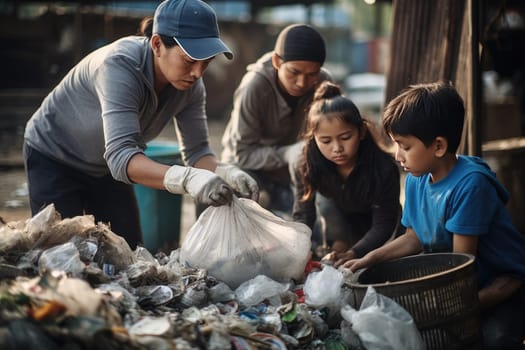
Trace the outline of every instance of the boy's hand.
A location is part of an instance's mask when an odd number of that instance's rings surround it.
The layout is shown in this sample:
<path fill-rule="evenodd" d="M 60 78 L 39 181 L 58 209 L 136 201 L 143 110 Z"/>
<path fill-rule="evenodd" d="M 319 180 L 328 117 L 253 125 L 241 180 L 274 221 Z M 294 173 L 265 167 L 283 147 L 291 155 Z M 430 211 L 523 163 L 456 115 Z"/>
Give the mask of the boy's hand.
<path fill-rule="evenodd" d="M 353 272 L 355 272 L 360 269 L 365 268 L 367 268 L 375 264 L 376 262 L 372 253 L 373 251 L 360 258 L 356 259 L 351 259 L 345 262 L 342 266 L 349 269 Z"/>

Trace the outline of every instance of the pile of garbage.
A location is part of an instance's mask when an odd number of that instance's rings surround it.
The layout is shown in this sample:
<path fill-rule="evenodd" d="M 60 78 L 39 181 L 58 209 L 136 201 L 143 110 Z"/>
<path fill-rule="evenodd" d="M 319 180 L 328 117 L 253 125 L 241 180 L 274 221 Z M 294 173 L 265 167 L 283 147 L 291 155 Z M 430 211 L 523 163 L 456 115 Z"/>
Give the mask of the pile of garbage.
<path fill-rule="evenodd" d="M 167 254 L 159 253 L 154 256 L 142 246 L 132 251 L 123 238 L 113 233 L 107 225 L 95 222 L 91 215 L 62 219 L 51 205 L 29 220 L 8 223 L 0 228 L 0 347 L 4 349 L 161 349 L 329 349 L 348 348 L 352 341 L 356 341 L 355 349 L 360 349 L 358 338 L 346 341 L 340 327 L 341 319 L 338 308 L 326 306 L 314 307 L 305 303 L 303 285 L 293 282 L 281 283 L 261 275 L 245 282 L 233 290 L 226 284 L 209 275 L 206 270 L 187 267 L 179 262 L 179 249 Z"/>
<path fill-rule="evenodd" d="M 348 311 L 351 291 L 344 287 L 344 274 L 331 267 L 309 261 L 302 280 L 279 282 L 260 274 L 233 289 L 225 283 L 210 275 L 206 269 L 189 267 L 181 263 L 179 248 L 168 255 L 163 253 L 152 254 L 142 246 L 132 251 L 125 240 L 111 231 L 106 224 L 96 223 L 90 214 L 62 220 L 51 204 L 36 216 L 27 220 L 8 223 L 0 227 L 0 349 L 17 349 L 157 349 L 250 349 L 366 349 L 342 309 Z"/>

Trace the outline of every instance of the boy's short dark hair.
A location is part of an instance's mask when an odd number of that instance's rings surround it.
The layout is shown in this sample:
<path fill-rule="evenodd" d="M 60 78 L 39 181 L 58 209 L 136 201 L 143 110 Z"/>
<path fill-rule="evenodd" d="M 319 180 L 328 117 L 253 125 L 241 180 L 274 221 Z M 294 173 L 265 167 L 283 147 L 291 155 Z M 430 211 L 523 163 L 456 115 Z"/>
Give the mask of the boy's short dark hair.
<path fill-rule="evenodd" d="M 446 138 L 448 142 L 447 152 L 456 153 L 461 140 L 465 111 L 463 101 L 451 83 L 441 82 L 411 85 L 388 103 L 383 116 L 383 128 L 388 135 L 398 134 L 403 136 L 410 135 L 417 137 L 428 147 L 439 136 Z"/>

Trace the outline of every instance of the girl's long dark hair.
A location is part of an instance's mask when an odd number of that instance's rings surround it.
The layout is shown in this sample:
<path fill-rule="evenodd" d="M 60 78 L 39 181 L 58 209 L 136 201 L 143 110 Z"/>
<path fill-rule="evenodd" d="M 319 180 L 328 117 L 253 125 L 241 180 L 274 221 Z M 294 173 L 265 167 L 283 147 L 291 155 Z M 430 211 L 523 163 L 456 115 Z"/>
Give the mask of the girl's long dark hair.
<path fill-rule="evenodd" d="M 342 95 L 341 87 L 325 80 L 317 89 L 308 112 L 306 132 L 305 136 L 306 142 L 304 162 L 300 167 L 301 178 L 304 186 L 304 194 L 301 200 L 309 200 L 317 190 L 333 199 L 342 190 L 333 185 L 341 182 L 340 177 L 335 164 L 324 157 L 317 146 L 314 136 L 321 121 L 337 118 L 348 124 L 352 125 L 366 134 L 359 145 L 356 165 L 346 184 L 350 189 L 352 198 L 362 198 L 371 201 L 380 194 L 381 188 L 380 184 L 383 174 L 391 172 L 384 170 L 385 164 L 394 164 L 392 157 L 380 147 L 379 138 L 373 124 L 367 120 L 363 119 L 356 105 L 348 98 Z"/>

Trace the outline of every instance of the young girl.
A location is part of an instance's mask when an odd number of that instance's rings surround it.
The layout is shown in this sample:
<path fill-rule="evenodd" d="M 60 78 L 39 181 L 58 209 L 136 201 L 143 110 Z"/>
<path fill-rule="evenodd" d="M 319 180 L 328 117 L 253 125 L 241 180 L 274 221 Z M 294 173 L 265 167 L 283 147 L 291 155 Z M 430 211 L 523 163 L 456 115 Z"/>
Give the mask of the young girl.
<path fill-rule="evenodd" d="M 371 132 L 372 124 L 362 118 L 357 108 L 351 100 L 343 96 L 339 86 L 330 82 L 323 82 L 316 91 L 308 113 L 305 149 L 296 171 L 297 177 L 293 215 L 295 221 L 303 222 L 313 229 L 316 221 L 324 242 L 331 246 L 331 252 L 325 256 L 323 260 L 329 260 L 338 266 L 350 259 L 362 256 L 383 244 L 392 237 L 398 226 L 401 210 L 399 198 L 400 192 L 400 177 L 398 168 L 390 155 L 381 149 Z M 314 230 L 314 246 L 320 243 L 317 230 Z"/>

